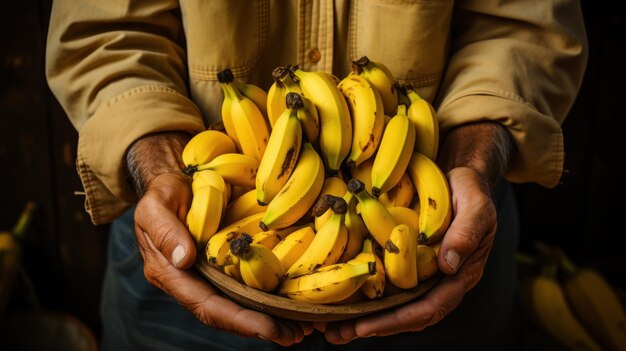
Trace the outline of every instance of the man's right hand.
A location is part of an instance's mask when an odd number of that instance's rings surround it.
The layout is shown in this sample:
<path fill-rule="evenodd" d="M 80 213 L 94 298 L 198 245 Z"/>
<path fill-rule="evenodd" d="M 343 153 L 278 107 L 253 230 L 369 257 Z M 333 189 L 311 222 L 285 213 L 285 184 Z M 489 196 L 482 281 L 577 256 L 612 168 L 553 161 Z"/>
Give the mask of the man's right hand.
<path fill-rule="evenodd" d="M 195 244 L 184 223 L 192 196 L 189 179 L 182 174 L 179 158 L 186 141 L 178 134 L 158 134 L 138 140 L 130 150 L 133 165 L 132 173 L 134 178 L 141 177 L 141 197 L 135 211 L 135 231 L 139 248 L 144 260 L 144 273 L 148 281 L 174 298 L 201 321 L 210 327 L 246 337 L 251 337 L 269 340 L 284 346 L 288 346 L 299 342 L 313 330 L 310 326 L 286 320 L 277 319 L 265 314 L 245 308 L 230 300 L 221 296 L 218 291 L 191 269 L 196 259 Z"/>

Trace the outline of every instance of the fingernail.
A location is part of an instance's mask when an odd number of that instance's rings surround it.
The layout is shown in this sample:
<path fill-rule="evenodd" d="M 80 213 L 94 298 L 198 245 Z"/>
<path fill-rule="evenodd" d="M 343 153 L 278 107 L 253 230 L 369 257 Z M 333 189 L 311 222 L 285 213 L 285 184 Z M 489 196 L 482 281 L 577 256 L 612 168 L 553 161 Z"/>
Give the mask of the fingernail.
<path fill-rule="evenodd" d="M 173 250 L 172 255 L 172 261 L 177 268 L 185 257 L 186 256 L 186 252 L 183 246 L 179 245 Z"/>
<path fill-rule="evenodd" d="M 455 271 L 457 270 L 460 261 L 460 257 L 458 253 L 454 250 L 453 249 L 449 249 L 446 253 L 445 258 L 446 263 Z"/>
<path fill-rule="evenodd" d="M 373 337 L 377 336 L 377 333 L 374 333 L 370 334 L 364 337 L 367 338 Z"/>

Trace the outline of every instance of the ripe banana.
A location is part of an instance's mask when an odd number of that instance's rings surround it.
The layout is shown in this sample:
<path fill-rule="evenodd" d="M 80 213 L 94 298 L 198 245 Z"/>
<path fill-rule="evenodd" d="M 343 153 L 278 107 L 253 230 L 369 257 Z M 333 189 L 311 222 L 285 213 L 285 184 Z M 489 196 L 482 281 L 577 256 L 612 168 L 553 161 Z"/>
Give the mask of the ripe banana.
<path fill-rule="evenodd" d="M 410 289 L 418 286 L 417 259 L 417 232 L 413 230 L 406 224 L 398 224 L 392 231 L 389 238 L 385 244 L 384 261 L 386 276 L 393 285 L 403 289 Z"/>
<path fill-rule="evenodd" d="M 345 98 L 348 104 L 352 119 L 353 132 L 351 149 L 346 162 L 347 168 L 352 168 L 357 165 L 370 158 L 377 150 L 383 134 L 384 116 L 383 103 L 377 89 L 366 79 L 360 75 L 350 74 L 338 84 L 338 87 Z"/>
<path fill-rule="evenodd" d="M 182 159 L 185 166 L 209 163 L 213 158 L 222 154 L 236 152 L 236 147 L 234 141 L 226 134 L 222 132 L 214 130 L 205 130 L 192 137 L 185 146 L 182 153 Z"/>
<path fill-rule="evenodd" d="M 286 99 L 287 109 L 284 110 L 274 125 L 267 147 L 259 166 L 256 178 L 257 201 L 262 205 L 266 205 L 278 194 L 289 178 L 294 168 L 299 155 L 302 142 L 302 130 L 300 122 L 297 117 L 298 110 L 302 108 L 302 100 L 299 94 L 295 93 L 288 93 Z"/>
<path fill-rule="evenodd" d="M 205 249 L 205 253 L 207 261 L 210 265 L 214 266 L 221 269 L 225 266 L 230 248 L 229 243 L 234 239 L 240 236 L 241 232 L 231 231 L 222 231 L 212 236 L 208 241 Z"/>
<path fill-rule="evenodd" d="M 328 172 L 333 173 L 338 171 L 343 161 L 350 151 L 352 136 L 352 126 L 350 114 L 347 104 L 342 94 L 337 87 L 336 83 L 327 75 L 320 72 L 307 72 L 294 67 L 292 69 L 294 75 L 298 78 L 298 82 L 305 96 L 311 100 L 317 109 L 321 123 L 319 139 L 320 149 L 325 160 Z"/>
<path fill-rule="evenodd" d="M 376 299 L 382 297 L 385 289 L 386 277 L 384 266 L 382 261 L 374 251 L 374 241 L 370 238 L 366 238 L 363 242 L 362 249 L 359 254 L 347 263 L 352 264 L 359 262 L 370 262 L 374 261 L 376 264 L 376 273 L 368 278 L 362 286 L 361 289 L 364 295 L 371 299 Z"/>
<path fill-rule="evenodd" d="M 355 257 L 361 252 L 364 240 L 367 234 L 367 230 L 361 218 L 356 211 L 357 200 L 352 193 L 346 192 L 343 198 L 348 205 L 348 210 L 344 218 L 344 222 L 348 231 L 348 238 L 345 249 L 340 257 L 339 256 L 338 262 L 347 262 Z"/>
<path fill-rule="evenodd" d="M 272 250 L 277 257 L 282 263 L 286 271 L 299 259 L 306 250 L 312 241 L 315 235 L 314 229 L 310 226 L 305 226 L 293 232 L 277 244 Z"/>
<path fill-rule="evenodd" d="M 267 94 L 267 104 L 266 102 L 268 120 L 272 128 L 278 118 L 286 108 L 285 101 L 285 87 L 275 80 L 270 87 Z"/>
<path fill-rule="evenodd" d="M 405 88 L 408 96 L 411 101 L 407 114 L 415 128 L 416 139 L 414 147 L 414 151 L 420 152 L 428 157 L 432 160 L 436 160 L 439 143 L 439 128 L 437 116 L 433 107 L 430 103 L 419 96 L 417 92 L 410 87 Z"/>
<path fill-rule="evenodd" d="M 336 196 L 332 207 L 333 215 L 317 232 L 307 249 L 297 261 L 286 272 L 286 277 L 291 277 L 311 272 L 318 268 L 336 263 L 343 252 L 346 246 L 348 238 L 348 232 L 344 220 L 348 207 L 344 199 Z"/>
<path fill-rule="evenodd" d="M 567 302 L 580 321 L 598 342 L 608 350 L 626 350 L 626 314 L 623 306 L 615 290 L 601 273 L 594 269 L 587 267 L 577 267 L 571 259 L 561 250 L 557 249 L 561 270 L 564 274 L 562 285 Z"/>
<path fill-rule="evenodd" d="M 413 147 L 415 142 L 415 129 L 406 114 L 406 105 L 399 105 L 397 114 L 391 120 L 385 130 L 378 150 L 375 156 L 371 174 L 372 180 L 372 194 L 377 197 L 382 193 L 387 192 L 399 182 L 406 170 L 413 151 Z"/>
<path fill-rule="evenodd" d="M 271 250 L 276 246 L 279 242 L 288 237 L 295 231 L 305 226 L 291 226 L 286 228 L 266 231 L 261 232 L 253 235 L 253 243 L 262 245 L 266 247 Z"/>
<path fill-rule="evenodd" d="M 377 268 L 375 262 L 360 262 L 356 264 L 338 263 L 322 267 L 310 273 L 290 278 L 285 279 L 281 285 L 278 292 L 281 295 L 292 299 L 319 304 L 331 304 L 339 302 L 346 299 L 359 290 L 368 277 L 376 273 Z"/>
<path fill-rule="evenodd" d="M 357 179 L 363 183 L 364 183 L 366 191 L 371 194 L 372 184 L 371 177 L 373 165 L 375 157 L 371 157 L 357 166 L 351 169 L 350 170 L 351 177 Z"/>
<path fill-rule="evenodd" d="M 237 88 L 241 93 L 244 96 L 252 100 L 262 113 L 267 122 L 267 100 L 268 102 L 267 93 L 261 88 L 253 84 L 246 83 L 235 78 L 234 82 Z"/>
<path fill-rule="evenodd" d="M 527 303 L 535 324 L 565 346 L 572 350 L 589 351 L 600 351 L 602 349 L 576 317 L 569 306 L 562 288 L 559 284 L 555 277 L 555 267 L 549 266 L 544 268 L 543 272 L 534 276 L 528 277 L 524 284 L 528 293 L 527 298 Z"/>
<path fill-rule="evenodd" d="M 330 195 L 342 197 L 347 193 L 347 184 L 339 177 L 336 176 L 326 177 L 321 190 L 315 203 L 319 202 L 323 195 Z M 324 223 L 332 216 L 332 211 L 333 210 L 329 209 L 321 215 L 315 217 L 314 221 L 316 230 L 319 230 Z"/>
<path fill-rule="evenodd" d="M 230 242 L 230 251 L 239 258 L 239 270 L 242 278 L 246 285 L 266 292 L 270 292 L 276 289 L 282 281 L 285 272 L 282 264 L 269 248 L 249 242 L 253 239 L 246 234 L 242 234 L 239 238 L 235 239 Z"/>
<path fill-rule="evenodd" d="M 227 206 L 222 221 L 223 225 L 228 225 L 248 216 L 266 211 L 267 206 L 258 205 L 256 191 L 257 190 L 253 189 L 237 198 Z M 206 173 L 207 171 L 195 173 L 200 174 Z"/>
<path fill-rule="evenodd" d="M 192 175 L 196 172 L 206 170 L 213 170 L 223 177 L 226 182 L 232 185 L 236 185 L 246 187 L 255 187 L 255 181 L 259 166 L 259 162 L 255 159 L 247 155 L 236 153 L 227 153 L 216 157 L 208 163 L 199 165 L 189 166 L 183 169 L 184 174 Z"/>
<path fill-rule="evenodd" d="M 393 75 L 387 66 L 380 62 L 371 61 L 368 57 L 364 56 L 353 62 L 352 69 L 352 74 L 357 74 L 366 78 L 378 91 L 381 97 L 385 114 L 390 116 L 394 115 L 398 104 L 398 93 L 395 87 L 395 81 Z"/>
<path fill-rule="evenodd" d="M 363 183 L 356 179 L 351 179 L 348 183 L 348 191 L 355 195 L 359 202 L 361 217 L 367 229 L 379 245 L 384 246 L 392 231 L 398 224 L 386 207 L 377 200 L 368 194 Z"/>
<path fill-rule="evenodd" d="M 398 224 L 406 224 L 413 230 L 419 233 L 419 213 L 414 210 L 410 208 L 402 207 L 391 207 L 387 209 L 394 219 Z"/>
<path fill-rule="evenodd" d="M 238 151 L 255 159 L 260 162 L 266 147 L 269 137 L 269 130 L 263 114 L 259 107 L 249 98 L 242 94 L 233 82 L 235 79 L 230 69 L 226 69 L 218 73 L 218 80 L 225 96 L 229 96 L 228 100 L 225 98 L 223 104 L 230 103 L 229 116 L 230 122 L 227 123 L 225 118 L 224 123 L 227 134 L 238 142 Z M 234 128 L 234 132 L 229 129 Z"/>
<path fill-rule="evenodd" d="M 324 166 L 322 160 L 313 147 L 309 142 L 305 142 L 301 148 L 300 156 L 290 178 L 281 190 L 268 205 L 265 215 L 259 225 L 265 231 L 271 229 L 284 228 L 293 224 L 305 215 L 314 203 L 322 187 L 324 179 Z"/>
<path fill-rule="evenodd" d="M 224 232 L 232 232 L 247 233 L 252 236 L 262 231 L 258 224 L 263 217 L 265 213 L 261 211 L 261 213 L 254 214 L 247 217 L 241 219 L 229 225 L 221 226 L 219 230 L 216 234 Z"/>
<path fill-rule="evenodd" d="M 418 282 L 420 282 L 428 279 L 438 272 L 439 268 L 438 264 L 437 253 L 433 248 L 427 245 L 417 245 L 416 254 L 417 270 Z"/>
<path fill-rule="evenodd" d="M 193 194 L 193 198 L 188 212 L 186 216 L 186 221 L 187 227 L 193 238 L 198 248 L 204 248 L 207 242 L 216 232 L 220 223 L 223 210 L 223 202 L 224 196 L 222 191 L 212 185 L 208 185 L 196 189 Z"/>
<path fill-rule="evenodd" d="M 423 244 L 429 244 L 435 242 L 441 238 L 446 231 L 450 223 L 452 214 L 451 195 L 447 179 L 441 170 L 434 161 L 422 154 L 414 152 L 409 164 L 408 170 L 419 197 L 420 207 L 420 219 L 418 243 Z"/>
<path fill-rule="evenodd" d="M 415 195 L 415 188 L 412 183 L 409 175 L 405 172 L 399 182 L 392 188 L 388 191 L 379 195 L 378 200 L 386 206 L 389 207 L 409 207 L 413 200 Z"/>
<path fill-rule="evenodd" d="M 224 181 L 223 177 L 220 176 L 217 172 L 210 170 L 204 170 L 206 171 L 198 172 L 194 173 L 193 177 L 192 186 L 192 191 L 195 197 L 196 190 L 204 186 L 210 185 L 215 187 L 221 191 L 223 195 L 223 210 L 225 210 L 228 204 L 230 196 L 230 185 Z"/>

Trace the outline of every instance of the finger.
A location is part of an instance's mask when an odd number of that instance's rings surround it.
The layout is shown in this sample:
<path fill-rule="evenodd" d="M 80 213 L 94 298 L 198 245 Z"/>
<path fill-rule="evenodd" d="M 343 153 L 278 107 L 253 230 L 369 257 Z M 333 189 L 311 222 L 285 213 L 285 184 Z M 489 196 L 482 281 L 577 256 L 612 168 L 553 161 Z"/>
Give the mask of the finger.
<path fill-rule="evenodd" d="M 340 344 L 345 344 L 357 337 L 355 329 L 355 320 L 349 320 L 336 323 L 330 323 L 326 329 L 325 334 L 326 340 L 330 343 L 339 345 Z"/>
<path fill-rule="evenodd" d="M 321 332 L 325 332 L 325 330 L 327 326 L 327 322 L 321 322 L 317 321 L 312 323 L 315 329 Z"/>
<path fill-rule="evenodd" d="M 308 335 L 312 334 L 313 330 L 314 330 L 314 326 L 312 322 L 299 322 L 300 326 L 302 329 L 304 333 L 304 336 L 308 336 Z"/>
<path fill-rule="evenodd" d="M 485 235 L 493 230 L 496 225 L 496 212 L 495 207 L 489 195 L 479 174 L 468 168 L 456 168 L 448 173 L 452 195 L 453 209 L 455 215 L 443 239 L 439 259 L 439 264 L 441 271 L 447 274 L 454 274 L 470 254 L 476 250 Z"/>
<path fill-rule="evenodd" d="M 249 309 L 245 309 L 232 301 L 221 296 L 205 281 L 191 271 L 185 271 L 177 269 L 159 252 L 149 237 L 141 232 L 138 236 L 145 245 L 145 262 L 144 267 L 146 278 L 153 284 L 157 286 L 173 297 L 182 305 L 189 310 L 200 320 L 209 326 L 235 334 L 247 337 L 254 337 L 277 342 L 283 344 L 288 344 L 290 338 L 294 340 L 294 334 L 292 328 L 276 322 L 269 316 Z"/>
<path fill-rule="evenodd" d="M 183 269 L 189 268 L 196 261 L 196 253 L 195 244 L 191 236 L 184 225 L 176 215 L 177 210 L 167 207 L 169 201 L 156 191 L 148 191 L 139 203 L 135 211 L 135 222 L 141 231 L 145 232 L 150 238 L 159 252 L 161 252 L 175 267 Z"/>
<path fill-rule="evenodd" d="M 281 345 L 282 346 L 290 346 L 303 340 L 305 335 L 304 330 L 298 322 L 280 319 L 277 319 L 279 334 L 272 341 Z"/>

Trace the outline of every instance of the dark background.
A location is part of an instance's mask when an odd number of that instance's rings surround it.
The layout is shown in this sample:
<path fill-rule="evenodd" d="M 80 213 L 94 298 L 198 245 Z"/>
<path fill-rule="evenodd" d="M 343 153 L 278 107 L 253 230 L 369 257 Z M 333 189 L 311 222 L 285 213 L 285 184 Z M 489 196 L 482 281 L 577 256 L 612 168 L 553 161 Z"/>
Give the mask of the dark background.
<path fill-rule="evenodd" d="M 99 334 L 98 302 L 107 240 L 107 226 L 93 227 L 83 208 L 84 197 L 74 192 L 83 190 L 74 168 L 77 134 L 49 90 L 44 77 L 45 40 L 51 1 L 1 1 L 0 97 L 0 230 L 6 230 L 12 227 L 27 201 L 35 201 L 39 206 L 34 222 L 24 242 L 24 272 L 32 283 L 33 290 L 22 280 L 17 282 L 9 310 L 31 308 L 35 300 L 30 292 L 34 291 L 40 307 L 72 313 Z M 618 106 L 624 99 L 625 61 L 624 16 L 617 8 L 619 2 L 600 4 L 582 0 L 590 47 L 590 58 L 580 94 L 564 126 L 566 161 L 566 172 L 561 184 L 552 190 L 532 184 L 515 185 L 521 211 L 523 235 L 521 251 L 532 252 L 532 243 L 538 239 L 563 247 L 578 263 L 595 267 L 617 287 L 626 289 L 626 254 L 620 243 L 625 232 L 619 223 L 625 207 L 622 202 L 624 191 L 618 171 L 624 161 L 623 111 Z"/>

